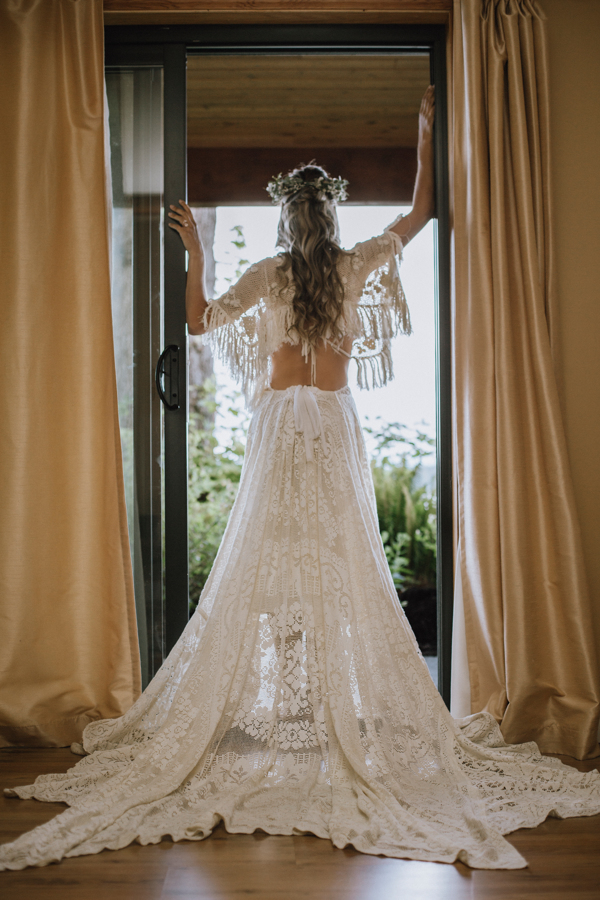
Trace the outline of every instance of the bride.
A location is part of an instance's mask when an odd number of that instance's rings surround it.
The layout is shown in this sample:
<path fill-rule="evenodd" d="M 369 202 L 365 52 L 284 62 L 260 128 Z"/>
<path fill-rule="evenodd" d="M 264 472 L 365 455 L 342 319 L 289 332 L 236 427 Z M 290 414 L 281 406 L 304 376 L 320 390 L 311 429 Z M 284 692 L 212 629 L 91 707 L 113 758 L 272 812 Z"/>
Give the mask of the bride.
<path fill-rule="evenodd" d="M 196 612 L 158 674 L 124 717 L 88 724 L 79 751 L 88 754 L 65 774 L 48 775 L 7 792 L 14 796 L 67 803 L 67 811 L 0 849 L 0 868 L 17 869 L 138 843 L 205 839 L 221 820 L 229 832 L 310 833 L 369 854 L 453 863 L 456 859 L 478 868 L 519 868 L 527 862 L 502 836 L 518 828 L 536 826 L 549 815 L 565 817 L 600 813 L 600 773 L 581 773 L 539 753 L 536 744 L 506 745 L 494 717 L 484 712 L 454 721 L 437 692 L 397 598 L 379 534 L 369 462 L 347 376 L 350 356 L 358 361 L 359 386 L 378 386 L 391 378 L 390 339 L 411 327 L 397 269 L 403 248 L 432 215 L 433 181 L 432 149 L 433 89 L 428 89 L 421 105 L 418 172 L 412 211 L 380 234 L 346 252 L 339 247 L 336 202 L 345 197 L 345 183 L 311 164 L 270 182 L 269 191 L 282 208 L 277 241 L 283 253 L 252 266 L 222 298 L 207 303 L 203 286 L 203 255 L 191 211 L 185 203 L 172 208 L 171 219 L 189 254 L 187 313 L 190 333 L 207 335 L 240 379 L 253 412 L 240 487 L 223 540 Z"/>

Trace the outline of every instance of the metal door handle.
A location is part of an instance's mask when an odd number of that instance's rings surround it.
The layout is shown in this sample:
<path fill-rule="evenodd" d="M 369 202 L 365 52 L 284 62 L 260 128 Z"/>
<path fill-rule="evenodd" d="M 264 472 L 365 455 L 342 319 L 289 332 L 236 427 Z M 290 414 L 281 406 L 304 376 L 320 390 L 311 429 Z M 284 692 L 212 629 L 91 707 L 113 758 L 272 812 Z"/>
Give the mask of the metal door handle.
<path fill-rule="evenodd" d="M 179 385 L 179 346 L 172 344 L 165 348 L 159 357 L 155 371 L 155 381 L 158 393 L 161 400 L 165 407 L 169 410 L 175 410 L 180 408 Z M 164 379 L 164 388 L 161 382 L 161 378 Z"/>

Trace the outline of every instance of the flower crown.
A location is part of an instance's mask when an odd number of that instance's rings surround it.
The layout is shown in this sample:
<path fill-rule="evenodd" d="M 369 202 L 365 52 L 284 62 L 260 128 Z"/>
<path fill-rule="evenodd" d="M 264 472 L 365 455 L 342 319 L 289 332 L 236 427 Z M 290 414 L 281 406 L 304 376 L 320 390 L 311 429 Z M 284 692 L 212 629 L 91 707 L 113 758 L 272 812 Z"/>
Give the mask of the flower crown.
<path fill-rule="evenodd" d="M 294 194 L 307 187 L 314 189 L 319 200 L 327 199 L 339 202 L 347 199 L 347 189 L 349 182 L 341 178 L 332 178 L 328 176 L 320 176 L 311 181 L 306 181 L 298 175 L 290 174 L 284 176 L 280 173 L 269 182 L 266 189 L 274 203 L 278 203 L 288 196 Z"/>

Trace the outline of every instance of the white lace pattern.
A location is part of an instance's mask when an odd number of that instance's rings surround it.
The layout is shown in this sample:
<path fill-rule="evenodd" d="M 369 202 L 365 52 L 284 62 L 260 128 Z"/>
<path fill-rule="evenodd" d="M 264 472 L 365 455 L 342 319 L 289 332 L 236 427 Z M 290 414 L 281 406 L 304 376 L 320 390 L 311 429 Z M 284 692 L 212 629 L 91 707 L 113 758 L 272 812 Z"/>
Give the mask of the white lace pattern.
<path fill-rule="evenodd" d="M 350 389 L 328 392 L 311 388 L 321 421 L 313 433 L 311 460 L 293 408 L 297 387 L 282 391 L 264 390 L 252 419 L 240 488 L 224 538 L 198 608 L 161 670 L 125 717 L 89 724 L 83 736 L 87 756 L 65 774 L 43 775 L 32 785 L 13 789 L 12 795 L 67 803 L 70 809 L 0 849 L 0 868 L 16 869 L 138 843 L 155 843 L 168 834 L 175 840 L 206 838 L 221 819 L 230 832 L 310 833 L 370 854 L 452 863 L 455 859 L 478 868 L 519 868 L 526 860 L 501 836 L 517 828 L 535 826 L 546 818 L 589 815 L 600 813 L 600 774 L 583 774 L 540 754 L 535 744 L 505 745 L 495 720 L 487 713 L 453 721 L 437 691 L 398 601 L 379 534 L 373 486 L 362 433 Z"/>

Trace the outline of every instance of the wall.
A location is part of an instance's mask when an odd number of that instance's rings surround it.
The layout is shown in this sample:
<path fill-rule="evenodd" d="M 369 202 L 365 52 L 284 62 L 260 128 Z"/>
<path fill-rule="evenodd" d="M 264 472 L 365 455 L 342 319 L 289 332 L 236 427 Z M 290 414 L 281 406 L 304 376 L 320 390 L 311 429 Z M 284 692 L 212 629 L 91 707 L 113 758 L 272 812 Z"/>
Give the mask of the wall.
<path fill-rule="evenodd" d="M 551 104 L 552 166 L 558 294 L 558 320 L 561 336 L 560 349 L 566 431 L 586 561 L 596 618 L 599 653 L 600 648 L 600 249 L 600 4 L 597 0 L 540 0 L 548 19 Z"/>

